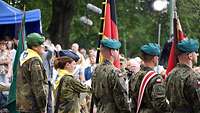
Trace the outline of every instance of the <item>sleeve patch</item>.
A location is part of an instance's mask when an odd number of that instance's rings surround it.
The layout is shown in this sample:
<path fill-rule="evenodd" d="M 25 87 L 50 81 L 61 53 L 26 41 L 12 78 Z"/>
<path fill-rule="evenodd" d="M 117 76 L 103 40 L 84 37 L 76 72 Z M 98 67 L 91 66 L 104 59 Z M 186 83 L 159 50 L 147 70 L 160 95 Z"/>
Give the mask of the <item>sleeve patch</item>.
<path fill-rule="evenodd" d="M 163 80 L 159 78 L 157 79 L 156 80 L 157 83 L 161 83 L 162 81 Z"/>

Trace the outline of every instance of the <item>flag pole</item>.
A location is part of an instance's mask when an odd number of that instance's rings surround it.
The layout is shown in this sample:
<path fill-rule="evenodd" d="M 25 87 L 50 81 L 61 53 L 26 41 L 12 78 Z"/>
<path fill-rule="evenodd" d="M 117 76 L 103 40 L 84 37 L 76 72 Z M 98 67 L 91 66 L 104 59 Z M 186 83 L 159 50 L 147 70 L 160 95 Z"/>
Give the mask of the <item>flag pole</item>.
<path fill-rule="evenodd" d="M 101 43 L 100 43 L 103 37 L 104 22 L 105 18 L 105 10 L 107 2 L 107 0 L 103 1 L 105 2 L 102 2 L 103 7 L 102 11 L 102 15 L 100 19 L 101 19 L 100 33 L 99 31 L 98 35 L 99 35 L 98 42 L 97 53 L 96 58 L 96 62 L 98 65 L 100 58 L 100 47 Z M 94 97 L 92 94 L 90 109 L 90 113 L 93 113 L 94 103 Z"/>
<path fill-rule="evenodd" d="M 175 7 L 174 3 L 175 5 L 175 0 L 170 0 L 169 11 L 170 9 L 169 13 L 170 11 L 170 37 L 168 38 L 174 38 L 172 37 L 174 33 L 173 25 L 174 11 L 174 5 Z"/>
<path fill-rule="evenodd" d="M 27 5 L 23 4 L 23 16 L 25 23 L 23 24 L 22 22 L 22 27 L 21 27 L 23 31 L 25 29 L 26 17 L 26 6 Z M 24 47 L 25 45 L 24 46 L 25 40 L 25 35 L 26 35 L 24 31 L 22 33 L 22 40 L 23 46 L 22 44 L 23 48 L 23 50 L 26 48 Z M 23 28 L 24 28 L 24 29 L 23 30 Z"/>
<path fill-rule="evenodd" d="M 174 14 L 170 14 L 174 16 L 170 18 L 172 18 L 173 26 L 172 25 L 173 29 L 173 34 L 169 34 L 171 35 L 172 44 L 169 57 L 168 62 L 168 66 L 166 70 L 166 74 L 164 78 L 166 79 L 168 75 L 168 73 L 172 70 L 176 63 L 177 58 L 176 55 L 176 45 L 178 41 L 177 30 L 177 20 L 176 5 L 176 1 L 174 0 L 172 2 L 173 10 L 170 12 Z"/>
<path fill-rule="evenodd" d="M 99 36 L 98 41 L 97 54 L 96 58 L 96 62 L 98 65 L 100 58 L 100 46 L 101 44 L 100 43 L 103 37 L 104 21 L 105 19 L 105 10 L 107 2 L 107 0 L 103 1 L 105 2 L 102 2 L 103 7 L 102 12 L 102 17 L 100 18 L 101 20 L 100 32 L 98 34 Z"/>
<path fill-rule="evenodd" d="M 175 43 L 174 50 L 175 48 L 174 55 L 174 61 L 176 64 L 177 60 L 176 57 L 177 59 L 176 54 L 176 46 L 178 42 L 178 38 L 177 34 L 178 36 L 177 31 L 177 17 L 176 4 L 176 0 L 174 0 L 174 8 L 173 17 L 174 15 L 173 20 L 173 24 L 174 28 L 173 26 L 174 30 L 173 28 L 174 38 L 174 45 Z"/>

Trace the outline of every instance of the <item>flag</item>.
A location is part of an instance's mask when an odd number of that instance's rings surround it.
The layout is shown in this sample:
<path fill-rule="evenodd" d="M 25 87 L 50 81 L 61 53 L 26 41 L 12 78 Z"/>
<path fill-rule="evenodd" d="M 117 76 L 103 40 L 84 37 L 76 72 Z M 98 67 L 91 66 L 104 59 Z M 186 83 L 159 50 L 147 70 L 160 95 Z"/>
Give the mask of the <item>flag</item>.
<path fill-rule="evenodd" d="M 17 70 L 19 69 L 17 69 L 21 53 L 23 52 L 26 47 L 25 42 L 24 38 L 25 40 L 25 12 L 24 14 L 21 25 L 20 30 L 18 34 L 18 45 L 17 50 L 14 61 L 13 68 L 13 79 L 11 84 L 8 98 L 7 109 L 8 109 L 10 113 L 20 113 L 16 111 L 16 82 Z"/>
<path fill-rule="evenodd" d="M 175 66 L 177 62 L 176 52 L 175 54 L 175 52 L 177 43 L 182 40 L 186 38 L 186 36 L 182 30 L 181 23 L 180 25 L 180 20 L 176 18 L 174 18 L 174 35 L 175 33 L 171 48 L 169 57 L 168 62 L 168 66 L 166 72 L 165 79 L 166 79 L 169 73 Z"/>
<path fill-rule="evenodd" d="M 104 18 L 103 33 L 103 38 L 111 38 L 117 40 L 119 39 L 118 36 L 117 19 L 116 18 L 116 7 L 115 0 L 106 0 L 105 10 L 104 14 Z M 120 61 L 119 57 L 114 61 L 113 65 L 114 63 L 115 67 L 120 68 Z"/>

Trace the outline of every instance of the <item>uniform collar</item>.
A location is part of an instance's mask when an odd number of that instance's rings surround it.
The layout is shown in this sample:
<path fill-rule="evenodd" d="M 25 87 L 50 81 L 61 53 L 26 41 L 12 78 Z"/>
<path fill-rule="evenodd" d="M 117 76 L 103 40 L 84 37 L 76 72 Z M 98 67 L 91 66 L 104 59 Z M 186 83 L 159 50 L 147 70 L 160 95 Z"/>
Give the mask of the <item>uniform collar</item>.
<path fill-rule="evenodd" d="M 178 63 L 177 66 L 179 67 L 190 68 L 191 70 L 191 67 L 187 66 L 189 65 L 183 64 Z"/>
<path fill-rule="evenodd" d="M 20 56 L 20 65 L 21 65 L 28 60 L 34 57 L 37 57 L 42 63 L 42 59 L 40 55 L 35 51 L 31 49 L 28 49 L 24 51 Z"/>
<path fill-rule="evenodd" d="M 58 73 L 58 77 L 55 83 L 55 88 L 54 86 L 55 90 L 59 85 L 60 81 L 63 76 L 69 76 L 73 78 L 73 74 L 66 70 L 62 69 L 58 69 L 57 71 Z"/>

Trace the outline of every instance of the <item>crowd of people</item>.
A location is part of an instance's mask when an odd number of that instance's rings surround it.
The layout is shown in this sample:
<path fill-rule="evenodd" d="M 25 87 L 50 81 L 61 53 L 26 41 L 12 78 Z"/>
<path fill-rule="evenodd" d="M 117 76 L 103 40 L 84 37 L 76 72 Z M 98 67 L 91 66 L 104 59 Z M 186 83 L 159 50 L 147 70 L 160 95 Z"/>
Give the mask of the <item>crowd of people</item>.
<path fill-rule="evenodd" d="M 142 56 L 133 58 L 126 58 L 118 52 L 121 45 L 119 41 L 111 39 L 102 39 L 100 50 L 102 58 L 100 63 L 96 65 L 97 50 L 94 48 L 87 50 L 83 48 L 79 48 L 79 43 L 73 43 L 69 49 L 63 50 L 59 44 L 55 46 L 50 40 L 37 33 L 31 33 L 26 38 L 27 47 L 20 56 L 20 60 L 17 68 L 16 91 L 16 110 L 22 113 L 104 113 L 184 113 L 200 113 L 200 86 L 199 67 L 193 68 L 193 66 L 197 61 L 199 44 L 197 40 L 191 39 L 185 39 L 177 44 L 177 52 L 178 64 L 169 74 L 166 80 L 164 79 L 165 73 L 165 69 L 161 66 L 158 65 L 160 53 L 160 48 L 158 44 L 152 43 L 145 44 L 140 48 Z M 16 40 L 8 40 L 10 41 L 0 40 L 0 109 L 6 107 L 9 91 L 9 87 L 12 82 L 12 78 L 13 74 L 12 69 L 17 67 L 12 67 L 15 57 L 16 49 L 15 51 Z M 113 65 L 115 59 L 119 59 L 121 65 L 120 70 Z"/>

